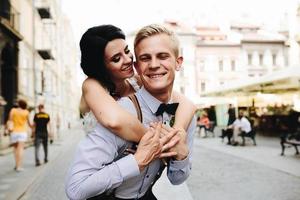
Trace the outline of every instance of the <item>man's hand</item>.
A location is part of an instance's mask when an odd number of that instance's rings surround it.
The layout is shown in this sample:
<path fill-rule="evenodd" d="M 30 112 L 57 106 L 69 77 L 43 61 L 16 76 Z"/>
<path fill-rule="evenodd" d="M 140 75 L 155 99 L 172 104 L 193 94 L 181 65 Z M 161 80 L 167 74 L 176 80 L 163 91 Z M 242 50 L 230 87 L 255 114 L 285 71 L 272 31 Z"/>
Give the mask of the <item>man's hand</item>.
<path fill-rule="evenodd" d="M 177 133 L 176 137 L 180 140 L 179 141 L 174 147 L 168 148 L 170 152 L 174 152 L 178 153 L 173 157 L 177 160 L 181 160 L 185 159 L 188 155 L 189 153 L 189 149 L 187 143 L 187 134 L 185 130 L 181 129 L 175 129 L 171 127 L 164 125 L 162 125 L 162 129 L 161 130 L 162 134 L 165 134 L 172 131 L 176 131 Z M 173 138 L 175 138 L 174 136 Z"/>
<path fill-rule="evenodd" d="M 49 141 L 50 139 L 50 144 L 53 144 L 53 140 L 54 136 L 53 132 L 49 132 L 48 135 Z"/>
<path fill-rule="evenodd" d="M 35 139 L 35 131 L 32 131 L 31 136 L 32 139 Z"/>
<path fill-rule="evenodd" d="M 138 164 L 140 171 L 142 171 L 149 163 L 158 158 L 162 156 L 161 155 L 162 151 L 166 149 L 174 146 L 178 141 L 174 140 L 171 144 L 168 144 L 171 140 L 177 133 L 177 131 L 173 131 L 169 132 L 165 135 L 162 137 L 160 137 L 161 129 L 161 123 L 158 123 L 148 129 L 148 130 L 145 134 L 141 139 L 137 149 L 134 155 L 135 158 Z M 169 157 L 174 156 L 178 153 L 170 151 L 163 154 L 162 157 Z"/>

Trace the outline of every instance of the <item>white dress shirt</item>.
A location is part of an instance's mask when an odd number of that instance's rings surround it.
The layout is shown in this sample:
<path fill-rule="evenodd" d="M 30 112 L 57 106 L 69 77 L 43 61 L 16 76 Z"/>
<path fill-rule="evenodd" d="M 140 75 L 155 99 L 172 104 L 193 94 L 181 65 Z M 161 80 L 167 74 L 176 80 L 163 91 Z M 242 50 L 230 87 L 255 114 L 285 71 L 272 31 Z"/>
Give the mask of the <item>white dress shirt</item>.
<path fill-rule="evenodd" d="M 233 126 L 238 127 L 243 131 L 247 133 L 251 131 L 251 125 L 247 118 L 243 117 L 240 119 L 238 118 L 234 121 Z"/>
<path fill-rule="evenodd" d="M 97 124 L 95 130 L 89 133 L 83 141 L 79 144 L 73 161 L 67 175 L 65 188 L 67 196 L 71 199 L 84 199 L 95 196 L 109 190 L 115 189 L 115 197 L 127 199 L 132 198 L 142 197 L 151 185 L 160 167 L 163 163 L 158 159 L 150 163 L 144 170 L 140 172 L 138 165 L 133 155 L 131 154 L 118 158 L 124 150 L 132 145 L 132 143 L 124 140 L 113 133 L 100 124 Z M 194 117 L 187 131 L 187 138 L 189 149 L 189 154 L 186 159 L 179 161 L 171 159 L 167 169 L 168 178 L 172 184 L 179 184 L 185 181 L 190 174 L 192 153 L 193 136 L 196 126 L 196 121 Z M 150 122 L 157 121 L 161 121 L 168 124 L 172 116 L 165 113 L 161 116 L 155 116 L 155 113 L 161 102 L 155 98 L 143 88 L 136 93 L 142 111 L 143 119 L 143 123 L 147 128 Z M 137 116 L 135 107 L 129 98 L 125 97 L 118 101 L 119 104 L 133 114 Z"/>

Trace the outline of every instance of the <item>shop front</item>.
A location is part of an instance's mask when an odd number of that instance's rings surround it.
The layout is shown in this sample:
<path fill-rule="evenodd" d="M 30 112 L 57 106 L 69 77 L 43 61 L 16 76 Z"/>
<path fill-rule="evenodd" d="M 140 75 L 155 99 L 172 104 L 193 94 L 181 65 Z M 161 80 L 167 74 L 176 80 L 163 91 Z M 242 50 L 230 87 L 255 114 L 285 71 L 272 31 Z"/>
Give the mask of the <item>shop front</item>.
<path fill-rule="evenodd" d="M 262 133 L 268 135 L 278 135 L 283 131 L 293 131 L 299 124 L 298 120 L 300 111 L 300 66 L 295 67 L 291 67 L 280 70 L 267 75 L 246 81 L 240 82 L 236 82 L 221 89 L 205 93 L 204 96 L 212 98 L 220 96 L 230 98 L 234 101 L 238 109 L 242 109 L 246 111 L 247 116 L 255 121 L 255 124 Z"/>

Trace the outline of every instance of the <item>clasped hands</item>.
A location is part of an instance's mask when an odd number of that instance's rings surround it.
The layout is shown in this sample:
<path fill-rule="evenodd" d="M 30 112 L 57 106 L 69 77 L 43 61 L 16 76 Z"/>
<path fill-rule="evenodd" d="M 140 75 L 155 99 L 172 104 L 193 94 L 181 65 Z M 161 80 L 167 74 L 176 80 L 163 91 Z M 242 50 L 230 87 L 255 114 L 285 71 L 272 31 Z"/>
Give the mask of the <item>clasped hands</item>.
<path fill-rule="evenodd" d="M 186 132 L 181 129 L 175 129 L 162 124 L 160 123 L 150 123 L 150 127 L 140 141 L 134 156 L 138 164 L 140 171 L 144 169 L 149 163 L 158 158 L 167 158 L 172 157 L 177 160 L 182 160 L 187 157 L 189 152 L 186 140 Z"/>

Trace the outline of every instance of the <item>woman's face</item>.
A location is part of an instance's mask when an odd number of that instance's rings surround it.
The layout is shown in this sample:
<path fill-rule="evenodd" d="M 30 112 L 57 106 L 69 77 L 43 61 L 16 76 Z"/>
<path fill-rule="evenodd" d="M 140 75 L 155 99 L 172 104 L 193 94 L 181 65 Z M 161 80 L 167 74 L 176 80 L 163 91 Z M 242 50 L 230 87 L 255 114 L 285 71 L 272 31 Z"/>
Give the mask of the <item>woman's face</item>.
<path fill-rule="evenodd" d="M 106 45 L 106 46 L 104 54 L 105 64 L 110 74 L 113 81 L 121 81 L 127 78 L 132 77 L 134 73 L 133 68 L 133 55 L 130 51 L 124 39 L 115 39 L 111 41 Z"/>

